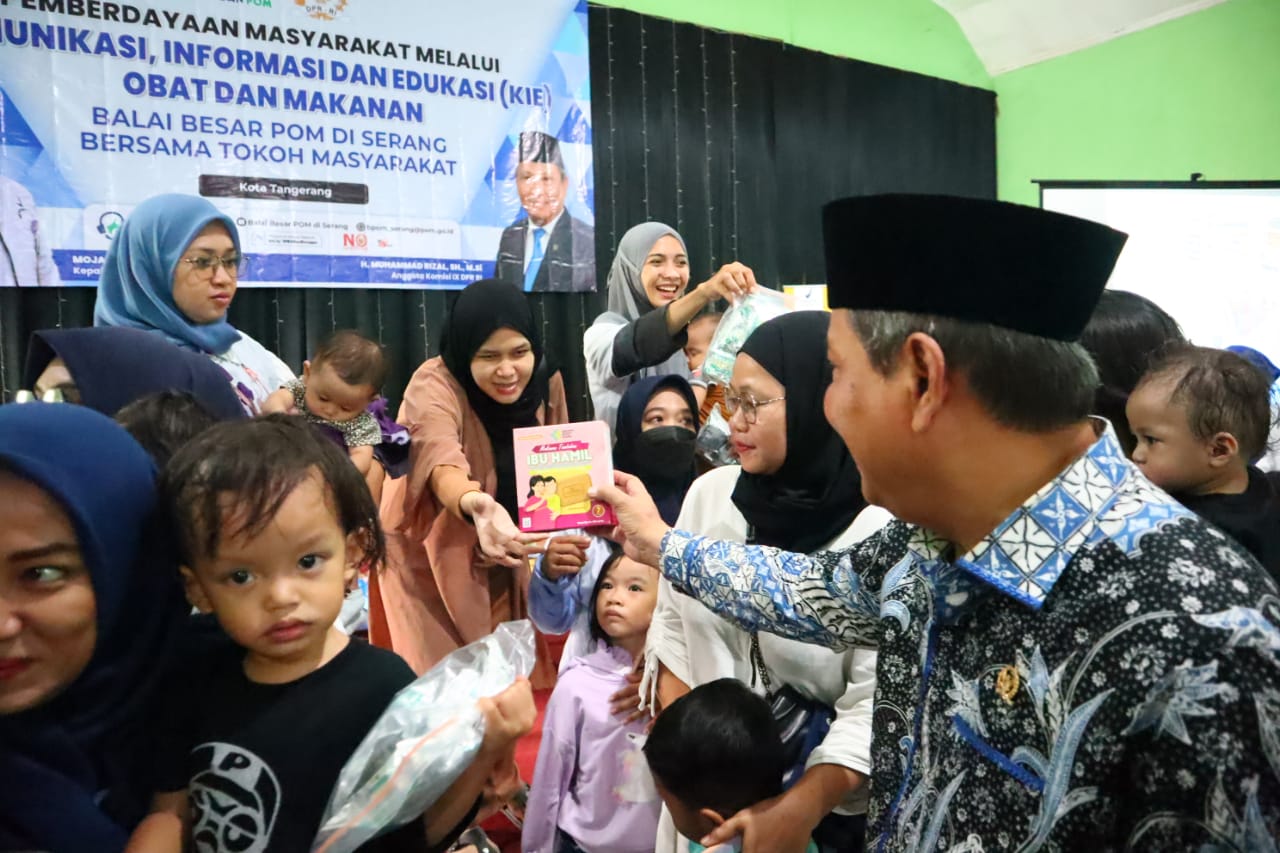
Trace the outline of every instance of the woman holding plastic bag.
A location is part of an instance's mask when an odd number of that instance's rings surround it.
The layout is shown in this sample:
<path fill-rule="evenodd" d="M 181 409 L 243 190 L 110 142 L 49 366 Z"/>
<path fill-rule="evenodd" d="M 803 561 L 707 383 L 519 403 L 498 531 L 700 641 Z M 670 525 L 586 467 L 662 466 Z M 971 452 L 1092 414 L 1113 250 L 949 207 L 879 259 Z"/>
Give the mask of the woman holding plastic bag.
<path fill-rule="evenodd" d="M 584 350 L 595 417 L 614 427 L 620 399 L 633 380 L 650 376 L 677 375 L 687 378 L 691 375 L 683 352 L 688 324 L 717 299 L 735 299 L 754 290 L 757 285 L 753 271 L 737 261 L 723 266 L 711 278 L 689 290 L 689 264 L 684 240 L 675 229 L 658 222 L 646 222 L 629 229 L 621 240 L 608 276 L 608 311 L 598 316 L 584 335 Z"/>

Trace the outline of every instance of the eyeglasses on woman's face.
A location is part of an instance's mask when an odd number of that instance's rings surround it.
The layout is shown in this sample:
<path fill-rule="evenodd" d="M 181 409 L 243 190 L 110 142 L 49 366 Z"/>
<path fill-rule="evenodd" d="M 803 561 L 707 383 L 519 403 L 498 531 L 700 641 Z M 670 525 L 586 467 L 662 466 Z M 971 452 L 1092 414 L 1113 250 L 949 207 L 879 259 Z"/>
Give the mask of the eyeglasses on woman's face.
<path fill-rule="evenodd" d="M 234 254 L 223 257 L 219 257 L 215 255 L 198 255 L 184 258 L 183 262 L 188 264 L 198 273 L 211 276 L 216 275 L 218 268 L 223 268 L 231 278 L 239 278 L 246 270 L 248 258 L 242 254 Z"/>
<path fill-rule="evenodd" d="M 80 404 L 79 391 L 72 386 L 68 388 L 51 388 L 43 391 L 22 389 L 16 392 L 13 399 L 13 403 L 22 404 L 34 402 L 55 403 L 67 403 Z"/>
<path fill-rule="evenodd" d="M 758 411 L 761 407 L 785 400 L 785 396 L 780 396 L 764 400 L 758 400 L 750 394 L 739 394 L 730 388 L 726 391 L 722 405 L 726 420 L 732 417 L 740 408 L 747 424 L 754 425 L 758 419 Z"/>

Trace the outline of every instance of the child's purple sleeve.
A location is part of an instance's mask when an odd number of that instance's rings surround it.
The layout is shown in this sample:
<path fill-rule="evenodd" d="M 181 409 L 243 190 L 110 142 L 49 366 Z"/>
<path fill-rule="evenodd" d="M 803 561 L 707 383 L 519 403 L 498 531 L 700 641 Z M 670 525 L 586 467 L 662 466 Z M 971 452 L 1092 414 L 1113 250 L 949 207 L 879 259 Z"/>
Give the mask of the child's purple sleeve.
<path fill-rule="evenodd" d="M 563 688 L 569 686 L 563 679 L 549 698 L 543 725 L 543 734 L 525 813 L 521 846 L 522 853 L 555 853 L 558 819 L 561 802 L 566 798 L 575 769 L 577 753 L 577 703 L 572 692 Z"/>

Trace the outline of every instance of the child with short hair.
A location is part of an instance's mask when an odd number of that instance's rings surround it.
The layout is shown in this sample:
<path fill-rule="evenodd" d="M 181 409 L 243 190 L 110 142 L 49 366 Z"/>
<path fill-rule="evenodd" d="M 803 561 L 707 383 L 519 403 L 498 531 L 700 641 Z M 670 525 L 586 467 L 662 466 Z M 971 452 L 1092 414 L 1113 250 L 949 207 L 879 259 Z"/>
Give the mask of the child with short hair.
<path fill-rule="evenodd" d="M 769 703 L 734 678 L 722 678 L 697 687 L 671 704 L 657 717 L 643 750 L 660 796 L 671 814 L 677 830 L 688 839 L 703 839 L 736 813 L 782 794 L 787 758 Z M 716 851 L 740 850 L 739 841 L 711 848 Z M 689 853 L 698 853 L 705 849 L 700 843 L 689 841 Z M 806 850 L 816 853 L 817 847 L 811 842 Z"/>
<path fill-rule="evenodd" d="M 1140 381 L 1128 401 L 1126 415 L 1137 442 L 1132 459 L 1151 481 L 1185 505 L 1232 536 L 1280 580 L 1280 485 L 1276 474 L 1265 474 L 1252 464 L 1266 449 L 1271 419 L 1268 378 L 1245 358 L 1228 351 L 1189 346 L 1173 349 L 1158 359 Z"/>
<path fill-rule="evenodd" d="M 644 645 L 657 598 L 658 571 L 626 558 L 615 548 L 599 575 L 591 598 L 591 633 L 598 646 L 594 652 L 576 659 L 562 671 L 547 706 L 542 738 L 523 828 L 522 849 L 525 853 L 652 853 L 661 805 L 641 753 L 645 727 L 641 721 L 622 723 L 611 714 L 610 697 L 625 684 Z"/>
<path fill-rule="evenodd" d="M 152 457 L 157 469 L 162 470 L 176 451 L 195 437 L 218 422 L 217 418 L 190 393 L 168 390 L 145 396 L 122 407 L 114 417 Z"/>
<path fill-rule="evenodd" d="M 707 312 L 698 315 L 687 326 L 687 340 L 683 349 L 692 375 L 696 378 L 701 377 L 701 369 L 711 342 L 722 317 L 720 312 Z"/>
<path fill-rule="evenodd" d="M 416 679 L 412 671 L 396 654 L 350 639 L 334 626 L 347 583 L 361 565 L 380 562 L 385 547 L 375 507 L 362 477 L 337 448 L 296 417 L 277 415 L 211 427 L 176 453 L 160 481 L 179 545 L 188 598 L 201 612 L 212 612 L 239 649 L 190 664 L 191 684 L 177 695 L 178 706 L 160 745 L 159 790 L 151 814 L 132 836 L 130 851 L 235 850 L 309 851 L 339 772 L 397 693 Z M 422 851 L 444 846 L 464 828 L 491 772 L 513 760 L 514 741 L 531 728 L 536 713 L 528 681 L 521 680 L 493 700 L 480 700 L 486 729 L 479 756 L 423 818 L 382 834 L 361 849 L 384 851 Z"/>
<path fill-rule="evenodd" d="M 338 330 L 320 344 L 311 360 L 304 362 L 302 378 L 293 380 L 269 396 L 262 407 L 264 412 L 302 415 L 346 451 L 362 474 L 368 474 L 374 460 L 375 448 L 380 448 L 394 476 L 407 456 L 408 431 L 389 417 L 381 390 L 391 368 L 381 345 L 352 330 Z"/>

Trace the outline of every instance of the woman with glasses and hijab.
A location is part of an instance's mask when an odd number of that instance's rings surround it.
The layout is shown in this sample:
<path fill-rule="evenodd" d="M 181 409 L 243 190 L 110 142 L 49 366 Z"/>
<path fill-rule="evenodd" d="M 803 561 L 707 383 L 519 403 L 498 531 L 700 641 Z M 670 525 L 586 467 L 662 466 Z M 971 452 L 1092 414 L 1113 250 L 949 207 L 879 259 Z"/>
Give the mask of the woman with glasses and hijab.
<path fill-rule="evenodd" d="M 52 391 L 65 402 L 85 405 L 112 418 L 127 405 L 160 392 L 178 392 L 188 394 L 219 421 L 245 418 L 246 410 L 230 384 L 228 374 L 207 358 L 169 343 L 158 335 L 126 327 L 93 327 L 38 330 L 29 339 L 23 386 L 42 400 Z"/>
<path fill-rule="evenodd" d="M 620 399 L 632 382 L 645 377 L 675 375 L 688 378 L 691 372 L 683 352 L 689 324 L 717 299 L 732 299 L 750 292 L 757 285 L 752 270 L 737 261 L 721 267 L 711 278 L 688 291 L 690 272 L 684 240 L 675 229 L 658 222 L 646 222 L 629 229 L 621 240 L 608 276 L 608 311 L 599 315 L 583 337 L 590 390 L 596 418 L 614 427 Z"/>
<path fill-rule="evenodd" d="M 224 369 L 249 412 L 256 414 L 267 397 L 295 377 L 291 370 L 273 353 L 229 323 L 226 318 L 245 264 L 236 223 L 203 198 L 179 194 L 164 194 L 147 199 L 132 212 L 113 239 L 101 274 L 94 313 L 94 326 L 127 326 L 156 333 L 178 346 L 204 354 Z"/>
<path fill-rule="evenodd" d="M 720 467 L 700 477 L 690 488 L 675 526 L 698 534 L 804 552 L 846 547 L 868 536 L 889 520 L 889 513 L 864 501 L 857 467 L 844 444 L 823 415 L 823 399 L 833 373 L 825 355 L 829 314 L 804 310 L 775 318 L 756 329 L 742 346 L 725 398 L 732 444 L 741 465 Z M 830 728 L 808 755 L 791 788 L 757 816 L 756 850 L 802 849 L 811 835 L 820 850 L 861 850 L 875 682 L 875 652 L 866 649 L 839 653 L 765 633 L 751 634 L 722 619 L 663 580 L 646 647 L 644 692 L 663 708 L 690 689 L 724 677 L 737 678 L 771 700 L 787 694 L 814 707 L 814 715 L 834 713 Z M 685 849 L 665 811 L 655 847 L 661 853 Z"/>

